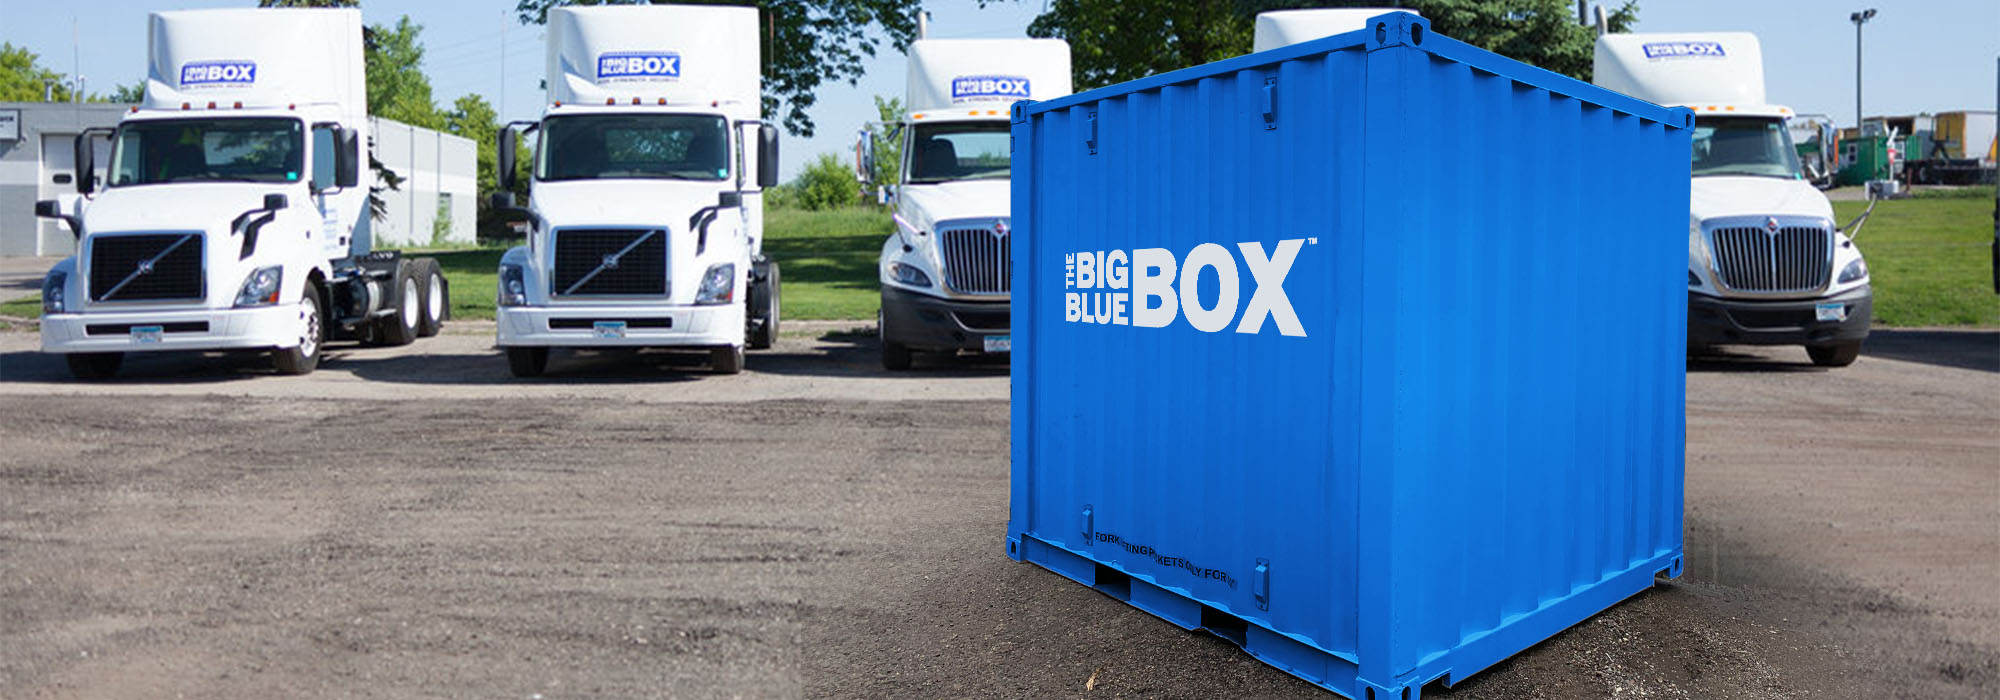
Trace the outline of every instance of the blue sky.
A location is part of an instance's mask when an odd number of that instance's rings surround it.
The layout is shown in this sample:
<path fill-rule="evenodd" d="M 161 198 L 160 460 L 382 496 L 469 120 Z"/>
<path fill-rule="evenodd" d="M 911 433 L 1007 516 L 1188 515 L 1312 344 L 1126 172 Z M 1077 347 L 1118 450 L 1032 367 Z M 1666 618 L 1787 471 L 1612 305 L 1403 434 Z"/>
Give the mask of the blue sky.
<path fill-rule="evenodd" d="M 1854 26 L 1847 20 L 1850 11 L 1872 7 L 1881 11 L 1865 28 L 1865 96 L 1868 115 L 1995 108 L 1996 57 L 2000 57 L 2000 3 L 1993 0 L 1884 0 L 1831 3 L 1820 0 L 1641 0 L 1639 31 L 1749 31 L 1759 34 L 1765 54 L 1769 98 L 1805 113 L 1828 113 L 1844 124 L 1852 122 L 1854 91 Z M 369 23 L 391 23 L 406 14 L 425 27 L 426 68 L 441 106 L 464 93 L 482 93 L 510 119 L 535 118 L 541 107 L 542 29 L 514 22 L 513 0 L 363 0 L 364 16 Z M 256 5 L 254 0 L 72 0 L 65 2 L 8 0 L 0 39 L 35 50 L 45 65 L 64 73 L 82 73 L 94 93 L 139 80 L 144 75 L 146 13 L 152 10 Z M 888 49 L 871 61 L 858 86 L 824 85 L 812 113 L 820 133 L 811 140 L 787 136 L 782 147 L 784 177 L 790 178 L 805 160 L 820 152 L 848 152 L 856 126 L 874 117 L 872 95 L 898 96 L 903 88 L 905 61 L 900 53 Z M 981 9 L 974 0 L 929 0 L 932 37 L 1019 37 L 1043 5 L 1042 0 L 997 1 Z"/>

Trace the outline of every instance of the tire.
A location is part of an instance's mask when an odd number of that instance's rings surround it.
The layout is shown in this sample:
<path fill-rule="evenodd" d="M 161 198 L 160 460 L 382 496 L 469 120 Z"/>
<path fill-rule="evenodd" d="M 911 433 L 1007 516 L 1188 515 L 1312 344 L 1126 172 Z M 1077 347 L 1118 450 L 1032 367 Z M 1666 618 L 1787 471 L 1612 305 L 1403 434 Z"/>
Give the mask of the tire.
<path fill-rule="evenodd" d="M 890 341 L 886 332 L 886 315 L 878 310 L 878 336 L 880 341 L 882 364 L 885 369 L 893 371 L 905 371 L 911 368 L 914 353 L 910 348 L 904 345 Z"/>
<path fill-rule="evenodd" d="M 529 378 L 542 376 L 546 370 L 550 351 L 545 347 L 508 347 L 506 353 L 510 370 L 514 377 Z"/>
<path fill-rule="evenodd" d="M 729 375 L 738 374 L 742 371 L 744 363 L 744 348 L 740 346 L 724 346 L 711 349 L 711 370 L 717 374 Z"/>
<path fill-rule="evenodd" d="M 1830 345 L 1812 346 L 1805 347 L 1814 365 L 1825 367 L 1845 367 L 1854 363 L 1858 357 L 1861 344 L 1859 340 Z"/>
<path fill-rule="evenodd" d="M 293 347 L 274 350 L 272 356 L 274 369 L 281 375 L 304 375 L 314 371 L 320 360 L 322 347 L 326 338 L 324 315 L 320 308 L 319 288 L 309 283 L 302 293 L 299 305 L 302 325 L 298 344 Z"/>
<path fill-rule="evenodd" d="M 123 353 L 111 352 L 113 353 L 82 353 L 66 354 L 64 357 L 72 376 L 81 380 L 99 380 L 108 379 L 116 375 L 122 365 Z"/>
<path fill-rule="evenodd" d="M 781 290 L 779 265 L 774 261 L 765 261 L 761 266 L 764 272 L 763 284 L 753 287 L 749 295 L 752 313 L 760 317 L 762 322 L 755 324 L 746 337 L 749 349 L 768 349 L 775 345 L 779 332 Z"/>
<path fill-rule="evenodd" d="M 441 267 L 435 259 L 425 258 L 418 261 L 418 276 L 421 280 L 420 291 L 422 295 L 421 314 L 417 331 L 418 337 L 434 337 L 440 332 L 449 313 L 448 283 L 442 275 Z"/>
<path fill-rule="evenodd" d="M 399 346 L 411 344 L 418 336 L 423 305 L 422 282 L 416 264 L 406 261 L 398 266 L 395 282 L 398 291 L 395 311 L 374 321 L 374 338 L 378 346 Z"/>

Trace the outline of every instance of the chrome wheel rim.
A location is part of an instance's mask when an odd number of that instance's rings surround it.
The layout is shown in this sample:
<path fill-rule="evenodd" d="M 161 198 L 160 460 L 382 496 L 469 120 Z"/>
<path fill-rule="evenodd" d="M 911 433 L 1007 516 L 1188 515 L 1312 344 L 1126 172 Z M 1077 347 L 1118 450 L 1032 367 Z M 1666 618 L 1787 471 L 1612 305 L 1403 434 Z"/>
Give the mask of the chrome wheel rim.
<path fill-rule="evenodd" d="M 417 314 L 419 310 L 419 291 L 415 279 L 406 279 L 404 285 L 402 307 L 402 323 L 408 328 L 415 328 L 418 324 Z"/>
<path fill-rule="evenodd" d="M 303 332 L 300 339 L 299 346 L 301 355 L 305 357 L 311 357 L 316 354 L 321 334 L 321 318 L 317 311 L 317 305 L 309 288 L 302 298 L 300 308 L 303 319 Z"/>
<path fill-rule="evenodd" d="M 435 322 L 444 319 L 444 285 L 440 275 L 430 275 L 429 284 L 429 292 L 427 296 L 428 312 L 428 318 Z"/>

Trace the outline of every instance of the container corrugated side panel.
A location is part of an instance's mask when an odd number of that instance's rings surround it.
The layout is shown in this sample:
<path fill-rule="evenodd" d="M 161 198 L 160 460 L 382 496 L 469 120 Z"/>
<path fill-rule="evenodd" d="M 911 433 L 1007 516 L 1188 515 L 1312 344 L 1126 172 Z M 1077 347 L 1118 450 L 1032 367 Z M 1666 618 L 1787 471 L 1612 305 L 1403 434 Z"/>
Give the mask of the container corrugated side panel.
<path fill-rule="evenodd" d="M 1209 628 L 1277 666 L 1347 695 L 1465 677 L 1650 584 L 1650 567 L 1679 556 L 1683 232 L 1687 142 L 1681 112 L 1668 112 L 1439 38 L 1424 50 L 1355 33 L 1015 109 L 1014 441 L 1009 551 L 1189 628 Z M 1199 243 L 1258 242 L 1266 252 L 1286 238 L 1309 238 L 1284 285 L 1308 336 L 1195 331 L 1183 319 L 1160 329 L 1064 322 L 1064 254 L 1164 246 L 1179 257 Z M 1275 78 L 1277 129 L 1263 129 L 1262 91 Z M 1268 565 L 1269 594 L 1257 596 L 1256 565 Z M 1547 85 L 1587 94 L 1595 104 L 1548 92 Z M 1218 294 L 1212 277 L 1201 285 L 1205 304 Z"/>

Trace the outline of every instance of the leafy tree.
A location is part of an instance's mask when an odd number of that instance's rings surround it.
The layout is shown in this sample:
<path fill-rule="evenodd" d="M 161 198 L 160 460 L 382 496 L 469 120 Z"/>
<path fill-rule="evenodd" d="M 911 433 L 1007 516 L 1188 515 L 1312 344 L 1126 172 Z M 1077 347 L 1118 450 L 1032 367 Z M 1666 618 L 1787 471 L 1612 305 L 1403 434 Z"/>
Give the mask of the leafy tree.
<path fill-rule="evenodd" d="M 473 140 L 476 148 L 477 210 L 478 236 L 483 239 L 509 238 L 515 235 L 491 210 L 490 201 L 491 194 L 497 191 L 497 136 L 500 126 L 497 111 L 482 96 L 466 95 L 456 99 L 452 110 L 444 114 L 445 131 Z M 529 159 L 521 158 L 516 161 L 516 197 L 525 196 Z M 524 152 L 522 140 L 516 137 L 517 152 Z"/>
<path fill-rule="evenodd" d="M 896 184 L 900 177 L 902 145 L 901 134 L 892 129 L 877 129 L 872 135 L 874 158 L 871 179 L 878 184 Z M 879 121 L 891 124 L 901 123 L 907 115 L 907 110 L 900 99 L 875 96 L 874 101 Z"/>
<path fill-rule="evenodd" d="M 1083 90 L 1245 54 L 1252 48 L 1255 14 L 1268 10 L 1333 7 L 1379 7 L 1386 3 L 1369 0 L 1053 0 L 1028 28 L 1030 36 L 1063 38 L 1071 43 L 1075 86 Z M 1435 32 L 1550 70 L 1589 81 L 1595 30 L 1578 24 L 1574 4 L 1568 0 L 1409 0 L 1395 4 L 1413 9 L 1429 19 Z M 1637 0 L 1628 0 L 1606 15 L 1611 32 L 1627 31 L 1637 21 Z"/>
<path fill-rule="evenodd" d="M 108 98 L 109 102 L 128 104 L 135 104 L 144 100 L 144 80 L 130 84 L 116 86 Z"/>
<path fill-rule="evenodd" d="M 39 64 L 39 57 L 25 47 L 18 47 L 10 43 L 0 43 L 0 101 L 42 101 L 48 81 L 55 81 L 53 96 L 54 101 L 69 101 L 72 97 L 71 88 L 64 83 L 64 75 Z"/>
<path fill-rule="evenodd" d="M 378 25 L 371 27 L 374 45 L 365 51 L 367 79 L 366 89 L 369 112 L 373 115 L 427 128 L 442 130 L 445 120 L 434 101 L 429 80 L 421 68 L 424 50 L 420 42 L 421 27 L 404 15 L 393 27 Z"/>
<path fill-rule="evenodd" d="M 672 0 L 678 3 L 752 5 L 762 8 L 764 111 L 774 114 L 784 107 L 783 122 L 790 132 L 810 138 L 816 127 L 806 112 L 816 103 L 816 90 L 826 81 L 845 81 L 852 86 L 864 72 L 863 62 L 874 55 L 885 39 L 895 49 L 904 50 L 915 35 L 915 11 L 921 8 L 921 0 Z M 518 0 L 517 10 L 522 23 L 546 24 L 549 8 L 563 5 L 635 4 L 641 0 Z"/>
<path fill-rule="evenodd" d="M 859 182 L 851 168 L 841 162 L 835 154 L 822 153 L 805 167 L 790 186 L 796 195 L 795 204 L 800 208 L 811 210 L 833 209 L 853 205 L 859 201 Z"/>

